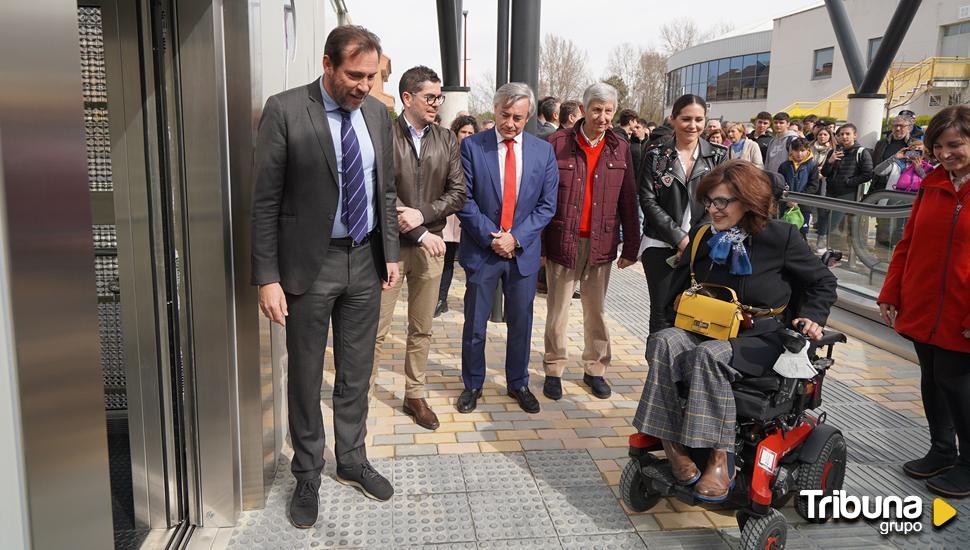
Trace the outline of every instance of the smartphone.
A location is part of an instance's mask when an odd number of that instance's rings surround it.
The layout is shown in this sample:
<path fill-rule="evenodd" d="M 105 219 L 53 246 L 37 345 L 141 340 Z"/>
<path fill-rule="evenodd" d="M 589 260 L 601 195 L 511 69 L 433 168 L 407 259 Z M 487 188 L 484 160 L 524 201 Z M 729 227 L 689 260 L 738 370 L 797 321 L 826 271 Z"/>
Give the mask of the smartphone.
<path fill-rule="evenodd" d="M 905 153 L 905 157 L 908 158 L 918 158 L 922 157 L 922 152 L 917 150 L 907 150 Z"/>
<path fill-rule="evenodd" d="M 835 152 L 843 153 L 844 151 L 844 147 L 841 145 L 837 145 L 835 150 L 837 151 Z"/>

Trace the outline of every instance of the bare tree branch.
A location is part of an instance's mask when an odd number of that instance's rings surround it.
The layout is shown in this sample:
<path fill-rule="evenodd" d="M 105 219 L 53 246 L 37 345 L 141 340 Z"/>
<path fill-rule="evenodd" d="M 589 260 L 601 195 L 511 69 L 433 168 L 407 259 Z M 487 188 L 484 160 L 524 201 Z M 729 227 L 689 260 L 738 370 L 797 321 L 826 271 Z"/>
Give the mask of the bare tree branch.
<path fill-rule="evenodd" d="M 562 38 L 553 34 L 546 34 L 540 49 L 539 64 L 539 97 L 554 96 L 561 100 L 578 99 L 590 80 L 587 69 L 587 53 L 571 40 Z"/>
<path fill-rule="evenodd" d="M 660 36 L 663 47 L 667 55 L 675 53 L 694 46 L 702 40 L 704 34 L 693 19 L 689 17 L 680 17 L 660 26 Z"/>
<path fill-rule="evenodd" d="M 496 80 L 494 75 L 491 71 L 487 71 L 472 79 L 468 101 L 469 103 L 469 112 L 479 120 L 494 118 L 492 103 L 496 88 Z"/>

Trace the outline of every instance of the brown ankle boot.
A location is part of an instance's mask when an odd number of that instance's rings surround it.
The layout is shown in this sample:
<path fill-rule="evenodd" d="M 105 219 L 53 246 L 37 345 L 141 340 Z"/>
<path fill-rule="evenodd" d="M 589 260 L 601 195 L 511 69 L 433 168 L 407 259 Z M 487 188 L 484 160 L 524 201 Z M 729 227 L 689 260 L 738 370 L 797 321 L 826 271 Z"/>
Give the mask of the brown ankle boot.
<path fill-rule="evenodd" d="M 673 476 L 678 483 L 684 485 L 689 485 L 695 482 L 700 477 L 700 473 L 684 446 L 678 443 L 662 440 L 662 445 L 665 453 L 671 465 Z"/>
<path fill-rule="evenodd" d="M 734 481 L 734 472 L 729 470 L 726 450 L 712 449 L 705 471 L 695 486 L 694 492 L 699 499 L 710 502 L 719 502 L 726 499 Z"/>
<path fill-rule="evenodd" d="M 405 398 L 403 405 L 403 412 L 408 415 L 412 416 L 417 424 L 422 427 L 429 430 L 436 430 L 439 426 L 439 420 L 424 398 Z"/>

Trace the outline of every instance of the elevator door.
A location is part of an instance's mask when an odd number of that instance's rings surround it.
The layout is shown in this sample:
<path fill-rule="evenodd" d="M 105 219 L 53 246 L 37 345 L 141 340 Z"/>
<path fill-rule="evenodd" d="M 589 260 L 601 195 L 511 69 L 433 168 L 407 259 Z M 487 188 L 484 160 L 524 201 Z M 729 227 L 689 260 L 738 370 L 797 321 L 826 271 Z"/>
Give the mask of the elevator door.
<path fill-rule="evenodd" d="M 111 479 L 112 513 L 116 550 L 139 548 L 152 530 L 168 530 L 173 537 L 185 532 L 189 512 L 184 437 L 181 344 L 185 324 L 180 322 L 178 284 L 180 274 L 174 235 L 170 177 L 166 162 L 164 86 L 156 86 L 161 48 L 155 47 L 165 40 L 164 8 L 157 2 L 126 2 L 119 0 L 82 0 L 78 5 L 79 44 L 94 249 L 101 359 Z"/>

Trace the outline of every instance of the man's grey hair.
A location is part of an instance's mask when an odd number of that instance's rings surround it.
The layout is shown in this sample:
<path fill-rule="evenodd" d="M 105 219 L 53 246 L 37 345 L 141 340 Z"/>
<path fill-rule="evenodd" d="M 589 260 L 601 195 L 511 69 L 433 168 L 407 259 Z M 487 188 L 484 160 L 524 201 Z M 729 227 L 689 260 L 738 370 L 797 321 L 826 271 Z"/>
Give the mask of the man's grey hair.
<path fill-rule="evenodd" d="M 532 118 L 536 114 L 537 106 L 534 94 L 531 88 L 527 84 L 519 82 L 510 82 L 503 85 L 496 90 L 493 101 L 493 106 L 497 108 L 507 106 L 524 98 L 529 100 L 528 118 Z"/>
<path fill-rule="evenodd" d="M 618 93 L 615 87 L 609 84 L 602 82 L 596 82 L 585 89 L 583 96 L 583 100 L 584 110 L 588 111 L 590 105 L 592 101 L 611 102 L 615 110 L 618 106 Z"/>
<path fill-rule="evenodd" d="M 892 118 L 892 123 L 902 122 L 909 126 L 913 126 L 913 119 L 907 116 L 903 115 L 898 115 Z"/>

